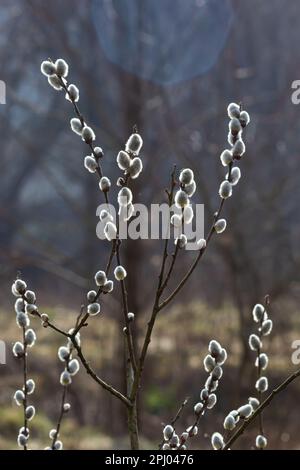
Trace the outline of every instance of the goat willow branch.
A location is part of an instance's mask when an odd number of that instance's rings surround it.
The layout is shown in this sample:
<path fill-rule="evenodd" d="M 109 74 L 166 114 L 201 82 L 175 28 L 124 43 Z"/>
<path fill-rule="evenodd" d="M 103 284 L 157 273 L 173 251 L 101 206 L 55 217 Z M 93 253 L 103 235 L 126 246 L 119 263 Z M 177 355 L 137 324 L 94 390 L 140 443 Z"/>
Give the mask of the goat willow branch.
<path fill-rule="evenodd" d="M 79 92 L 75 85 L 68 85 L 66 78 L 68 74 L 68 67 L 66 63 L 60 59 L 54 64 L 52 60 L 42 63 L 42 72 L 48 76 L 48 81 L 52 87 L 59 90 L 62 89 L 66 92 L 66 97 L 72 104 L 77 118 L 71 119 L 71 127 L 74 132 L 80 135 L 92 151 L 92 156 L 85 157 L 85 167 L 92 173 L 97 173 L 99 177 L 99 186 L 104 195 L 106 203 L 109 204 L 108 193 L 111 184 L 109 179 L 103 176 L 103 171 L 100 164 L 100 160 L 103 156 L 103 150 L 99 147 L 95 147 L 93 143 L 95 136 L 94 132 L 90 127 L 86 126 L 86 122 L 78 106 L 77 102 L 79 99 Z M 76 349 L 78 346 L 75 341 L 76 336 L 82 327 L 88 325 L 86 323 L 92 309 L 99 309 L 97 302 L 101 294 L 105 288 L 105 285 L 101 283 L 97 293 L 93 296 L 92 305 L 84 315 L 82 312 L 80 321 L 76 323 L 75 328 L 70 337 Z M 87 371 L 96 382 L 100 384 L 114 395 L 126 402 L 125 397 L 119 392 L 99 378 L 89 365 L 80 348 L 79 356 L 83 364 Z M 117 253 L 118 241 L 112 239 L 112 247 L 105 273 L 108 275 L 115 253 L 119 258 L 119 247 Z M 130 360 L 135 368 L 135 363 L 132 338 L 129 325 L 128 327 L 128 348 L 130 352 Z M 127 295 L 124 281 L 121 283 L 122 287 L 123 300 Z M 127 299 L 124 308 L 124 312 L 126 309 L 126 323 L 128 322 L 127 315 Z M 112 291 L 112 287 L 106 290 L 106 292 Z M 113 282 L 109 280 L 106 285 Z"/>
<path fill-rule="evenodd" d="M 261 404 L 251 416 L 248 420 L 244 421 L 241 427 L 234 433 L 232 437 L 228 440 L 222 450 L 229 450 L 236 441 L 244 432 L 248 427 L 256 418 L 260 416 L 262 412 L 272 401 L 275 397 L 277 395 L 283 391 L 295 380 L 300 376 L 300 369 L 293 373 L 283 382 L 273 390 L 270 394 Z"/>
<path fill-rule="evenodd" d="M 159 282 L 151 315 L 148 325 L 139 361 L 135 380 L 133 386 L 131 398 L 135 397 L 138 391 L 146 357 L 157 315 L 162 309 L 168 305 L 171 301 L 180 291 L 186 283 L 196 268 L 204 253 L 214 233 L 220 233 L 226 229 L 226 221 L 223 219 L 219 219 L 226 199 L 232 195 L 232 186 L 236 184 L 240 178 L 240 170 L 236 166 L 233 170 L 233 163 L 234 159 L 239 160 L 245 151 L 245 146 L 241 138 L 242 134 L 242 129 L 249 123 L 247 119 L 247 123 L 242 125 L 238 119 L 233 115 L 232 111 L 228 108 L 228 113 L 231 118 L 230 125 L 229 141 L 233 147 L 231 151 L 225 150 L 221 155 L 221 161 L 223 165 L 228 167 L 228 173 L 225 180 L 220 184 L 219 194 L 221 199 L 218 210 L 214 215 L 212 224 L 207 236 L 206 240 L 199 240 L 199 253 L 188 271 L 178 285 L 168 297 L 165 301 L 160 302 L 161 297 L 166 286 L 175 263 L 177 251 L 175 251 L 172 264 L 164 283 L 163 279 L 168 243 L 165 244 L 162 267 L 159 277 Z M 188 169 L 182 171 L 180 175 L 180 189 L 175 196 L 175 203 L 177 198 L 177 203 L 180 207 L 185 208 L 185 203 L 180 204 L 180 198 L 184 201 L 183 195 L 186 189 L 184 181 L 187 181 L 185 172 L 191 172 L 193 177 L 188 177 L 188 187 L 194 182 L 192 171 Z M 240 116 L 241 112 L 241 106 L 234 105 L 235 107 L 234 114 Z M 235 126 L 232 126 L 233 117 Z M 175 181 L 173 176 L 172 182 Z M 174 192 L 174 185 L 172 185 L 173 190 Z"/>

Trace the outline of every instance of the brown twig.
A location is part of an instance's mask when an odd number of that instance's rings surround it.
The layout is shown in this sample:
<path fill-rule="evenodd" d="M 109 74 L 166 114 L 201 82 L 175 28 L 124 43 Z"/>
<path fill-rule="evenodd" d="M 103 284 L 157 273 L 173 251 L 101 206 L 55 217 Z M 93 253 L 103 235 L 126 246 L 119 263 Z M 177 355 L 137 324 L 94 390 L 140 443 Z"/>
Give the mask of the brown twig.
<path fill-rule="evenodd" d="M 73 344 L 81 361 L 82 364 L 86 370 L 87 373 L 103 388 L 109 392 L 124 403 L 127 407 L 131 407 L 132 405 L 131 401 L 125 396 L 120 392 L 112 386 L 101 379 L 91 367 L 82 352 L 82 351 L 81 347 L 77 344 L 76 339 L 72 338 L 71 339 Z"/>
<path fill-rule="evenodd" d="M 165 236 L 165 240 L 161 267 L 159 275 L 159 278 L 157 290 L 157 297 L 161 296 L 162 292 L 163 291 L 162 286 L 164 282 L 164 276 L 167 258 L 168 258 L 169 233 L 169 228 L 168 226 L 168 231 Z M 168 199 L 168 202 L 169 208 L 172 206 L 174 197 L 174 192 L 176 185 L 176 176 L 175 178 L 176 170 L 176 165 L 174 165 L 171 175 L 170 189 L 166 191 Z"/>
<path fill-rule="evenodd" d="M 56 428 L 56 431 L 54 437 L 53 437 L 51 446 L 52 450 L 54 450 L 57 439 L 58 439 L 61 426 L 63 417 L 65 413 L 64 408 L 66 397 L 67 390 L 67 386 L 64 386 L 63 389 L 62 397 L 61 402 L 60 412 Z"/>
<path fill-rule="evenodd" d="M 177 256 L 179 252 L 180 248 L 179 249 L 179 244 L 177 243 L 173 254 L 172 255 L 172 261 L 170 265 L 169 269 L 167 273 L 164 281 L 160 289 L 160 297 L 166 288 L 171 276 L 173 270 L 176 262 Z"/>
<path fill-rule="evenodd" d="M 53 323 L 51 321 L 47 320 L 48 321 L 44 322 L 46 326 L 50 328 L 60 334 L 68 338 L 70 338 L 71 335 L 63 330 L 59 328 Z M 42 314 L 37 310 L 36 310 L 30 315 L 40 317 L 38 318 L 42 319 Z"/>

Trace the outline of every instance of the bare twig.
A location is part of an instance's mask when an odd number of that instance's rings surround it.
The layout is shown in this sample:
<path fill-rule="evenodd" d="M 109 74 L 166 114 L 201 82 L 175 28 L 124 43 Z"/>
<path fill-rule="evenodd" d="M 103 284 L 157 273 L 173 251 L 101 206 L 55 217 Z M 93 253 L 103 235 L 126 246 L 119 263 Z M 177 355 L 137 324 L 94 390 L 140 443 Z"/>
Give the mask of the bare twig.
<path fill-rule="evenodd" d="M 169 269 L 167 273 L 164 281 L 160 289 L 160 297 L 167 286 L 168 282 L 170 278 L 175 265 L 176 260 L 180 249 L 179 247 L 179 243 L 177 243 L 173 254 L 172 255 L 172 261 L 170 265 Z"/>
<path fill-rule="evenodd" d="M 70 339 L 72 342 L 77 352 L 82 364 L 88 373 L 96 382 L 113 395 L 121 400 L 127 406 L 131 406 L 131 402 L 120 392 L 112 386 L 100 378 L 90 366 L 88 362 L 83 354 L 80 346 L 78 346 L 74 333 L 71 334 L 64 331 L 57 327 L 47 319 L 47 327 L 49 327 L 58 333 Z M 36 310 L 33 315 L 41 318 L 41 314 Z"/>
<path fill-rule="evenodd" d="M 189 400 L 189 397 L 188 397 L 184 399 L 184 400 L 180 406 L 176 414 L 172 420 L 171 419 L 170 425 L 174 427 L 174 426 L 179 419 L 181 415 L 183 410 L 187 404 Z M 164 440 L 162 440 L 158 446 L 159 450 L 162 449 L 163 443 L 164 445 Z"/>
<path fill-rule="evenodd" d="M 158 284 L 157 291 L 157 296 L 161 296 L 162 293 L 164 288 L 162 288 L 164 281 L 163 282 L 166 264 L 166 263 L 168 256 L 169 232 L 165 234 L 164 252 L 163 250 L 162 262 L 160 271 Z M 174 165 L 171 175 L 170 189 L 166 191 L 168 198 L 168 202 L 169 208 L 172 206 L 174 197 L 174 192 L 176 184 L 176 179 L 175 175 L 176 171 L 176 165 Z M 167 230 L 169 231 L 169 226 Z"/>
<path fill-rule="evenodd" d="M 58 333 L 68 338 L 70 338 L 70 334 L 59 328 L 53 323 L 51 321 L 47 320 L 48 321 L 44 322 L 46 326 L 52 329 Z M 37 310 L 36 310 L 30 315 L 35 316 L 39 317 L 42 321 L 42 314 Z"/>
<path fill-rule="evenodd" d="M 52 450 L 54 450 L 57 439 L 58 439 L 61 426 L 63 417 L 65 413 L 64 408 L 65 402 L 66 400 L 67 386 L 64 386 L 63 389 L 62 397 L 61 402 L 60 412 L 56 428 L 56 431 L 53 437 L 51 446 Z"/>

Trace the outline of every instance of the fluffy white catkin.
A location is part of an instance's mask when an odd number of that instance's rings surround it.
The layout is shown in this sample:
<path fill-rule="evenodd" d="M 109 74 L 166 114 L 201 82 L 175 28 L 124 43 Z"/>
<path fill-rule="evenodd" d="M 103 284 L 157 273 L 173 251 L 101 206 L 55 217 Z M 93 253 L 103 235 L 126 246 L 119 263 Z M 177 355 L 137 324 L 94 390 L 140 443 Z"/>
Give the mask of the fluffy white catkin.
<path fill-rule="evenodd" d="M 138 155 L 142 147 L 143 143 L 142 137 L 137 133 L 133 133 L 129 138 L 126 143 L 125 150 L 135 155 Z"/>

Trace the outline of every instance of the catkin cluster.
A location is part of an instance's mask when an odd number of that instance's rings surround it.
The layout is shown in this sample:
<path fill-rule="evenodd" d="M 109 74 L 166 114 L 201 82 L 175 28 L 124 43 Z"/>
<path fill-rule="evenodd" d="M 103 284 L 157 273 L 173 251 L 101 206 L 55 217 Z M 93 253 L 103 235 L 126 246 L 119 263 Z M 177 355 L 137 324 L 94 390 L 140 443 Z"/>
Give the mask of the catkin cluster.
<path fill-rule="evenodd" d="M 99 298 L 101 293 L 105 294 L 113 292 L 114 285 L 113 281 L 108 279 L 105 271 L 99 270 L 101 271 L 97 271 L 94 277 L 95 283 L 98 289 L 99 290 L 90 290 L 87 294 L 87 299 L 88 303 L 87 308 L 87 314 L 90 316 L 94 316 L 98 315 L 101 311 L 101 306 L 99 302 Z"/>
<path fill-rule="evenodd" d="M 123 171 L 124 176 L 119 178 L 118 183 L 119 186 L 124 186 L 128 178 L 134 179 L 138 178 L 142 171 L 143 167 L 142 161 L 139 155 L 143 145 L 143 141 L 141 135 L 135 131 L 128 139 L 125 145 L 125 150 L 121 150 L 118 154 L 116 159 L 119 169 Z"/>
<path fill-rule="evenodd" d="M 60 376 L 60 384 L 66 387 L 72 384 L 72 377 L 76 375 L 80 368 L 79 362 L 76 358 L 72 358 L 73 344 L 69 338 L 66 345 L 59 347 L 58 352 L 58 357 L 60 361 L 64 363 L 64 369 Z M 80 347 L 80 333 L 78 332 L 75 337 L 76 344 Z M 69 332 L 71 335 L 73 332 L 73 328 Z"/>
<path fill-rule="evenodd" d="M 257 369 L 257 380 L 255 385 L 258 395 L 259 403 L 261 400 L 262 394 L 268 390 L 268 379 L 265 375 L 265 372 L 268 366 L 269 360 L 268 355 L 264 352 L 262 352 L 263 344 L 263 338 L 271 333 L 273 326 L 272 320 L 268 318 L 268 314 L 265 306 L 261 304 L 256 304 L 252 310 L 253 319 L 257 326 L 257 332 L 250 335 L 249 338 L 249 348 L 256 353 L 255 366 Z M 260 428 L 260 434 L 256 438 L 256 447 L 259 449 L 264 449 L 267 445 L 267 440 L 264 434 L 262 425 Z"/>
<path fill-rule="evenodd" d="M 268 318 L 266 307 L 260 304 L 256 304 L 253 309 L 252 314 L 254 322 L 257 324 L 257 332 L 249 335 L 249 348 L 256 353 L 255 366 L 257 369 L 257 374 L 258 378 L 255 385 L 258 396 L 256 397 L 249 397 L 247 403 L 229 412 L 229 413 L 225 418 L 223 424 L 224 429 L 228 434 L 237 427 L 238 423 L 248 420 L 258 408 L 261 403 L 261 395 L 268 390 L 268 379 L 262 374 L 268 366 L 268 355 L 262 352 L 262 340 L 264 336 L 267 336 L 271 333 L 273 326 L 272 320 Z M 262 419 L 262 414 L 260 414 L 260 433 L 256 438 L 256 448 L 263 449 L 267 446 L 267 440 L 263 432 Z M 215 450 L 219 450 L 223 448 L 225 444 L 223 435 L 217 432 L 212 435 L 211 441 L 212 446 Z"/>
<path fill-rule="evenodd" d="M 186 169 L 182 169 L 179 175 L 179 188 L 175 194 L 174 200 L 176 208 L 180 209 L 181 213 L 176 213 L 171 216 L 170 221 L 175 230 L 183 229 L 185 224 L 191 224 L 193 220 L 194 214 L 193 209 L 190 198 L 193 196 L 196 190 L 196 183 L 194 179 L 194 174 L 192 170 L 188 168 L 184 168 Z M 187 243 L 187 238 L 184 233 L 180 233 L 175 239 L 175 244 L 180 248 L 184 248 Z"/>
<path fill-rule="evenodd" d="M 249 124 L 250 120 L 249 114 L 241 109 L 241 106 L 235 103 L 230 103 L 227 109 L 228 115 L 230 119 L 229 124 L 228 142 L 232 148 L 226 149 L 220 154 L 220 159 L 223 166 L 227 167 L 228 171 L 223 182 L 221 184 L 219 188 L 219 194 L 222 199 L 226 199 L 231 197 L 234 185 L 235 187 L 240 180 L 241 174 L 239 167 L 233 166 L 235 161 L 237 161 L 241 159 L 245 152 L 245 145 L 242 136 L 244 128 Z M 221 219 L 216 221 L 215 226 L 215 231 L 218 233 L 222 233 L 226 228 L 226 219 Z"/>
<path fill-rule="evenodd" d="M 36 300 L 36 296 L 34 292 L 27 289 L 26 282 L 20 279 L 17 279 L 12 285 L 12 293 L 17 298 L 15 302 L 16 322 L 18 326 L 22 331 L 22 341 L 17 341 L 13 346 L 13 355 L 24 362 L 23 388 L 15 391 L 14 398 L 15 403 L 19 406 L 23 406 L 24 416 L 24 425 L 19 431 L 17 441 L 19 446 L 27 449 L 28 442 L 30 433 L 28 423 L 35 417 L 35 407 L 28 404 L 28 396 L 34 393 L 35 389 L 35 383 L 33 379 L 28 377 L 28 363 L 27 365 L 28 348 L 33 347 L 36 341 L 36 333 L 30 326 L 30 320 L 29 315 L 33 315 L 37 311 Z"/>
<path fill-rule="evenodd" d="M 259 405 L 259 401 L 253 397 L 249 397 L 248 402 L 240 407 L 229 412 L 225 418 L 223 424 L 224 430 L 228 432 L 234 430 L 240 421 L 241 422 L 247 420 L 252 415 Z M 213 433 L 211 440 L 212 446 L 215 450 L 219 450 L 223 448 L 225 443 L 224 442 L 224 438 L 222 434 L 218 433 Z M 219 444 L 222 442 L 222 445 Z"/>
<path fill-rule="evenodd" d="M 194 405 L 194 412 L 196 417 L 194 423 L 190 426 L 179 436 L 177 435 L 173 426 L 171 425 L 166 425 L 163 430 L 164 443 L 162 447 L 163 450 L 178 449 L 183 450 L 187 449 L 187 443 L 188 439 L 197 435 L 198 433 L 198 423 L 201 417 L 205 414 L 206 410 L 212 409 L 217 404 L 217 395 L 214 393 L 217 389 L 224 370 L 222 368 L 227 359 L 227 352 L 216 340 L 212 340 L 209 344 L 208 350 L 209 354 L 204 359 L 203 363 L 205 371 L 209 373 L 208 377 L 203 388 L 200 392 L 200 400 Z"/>

